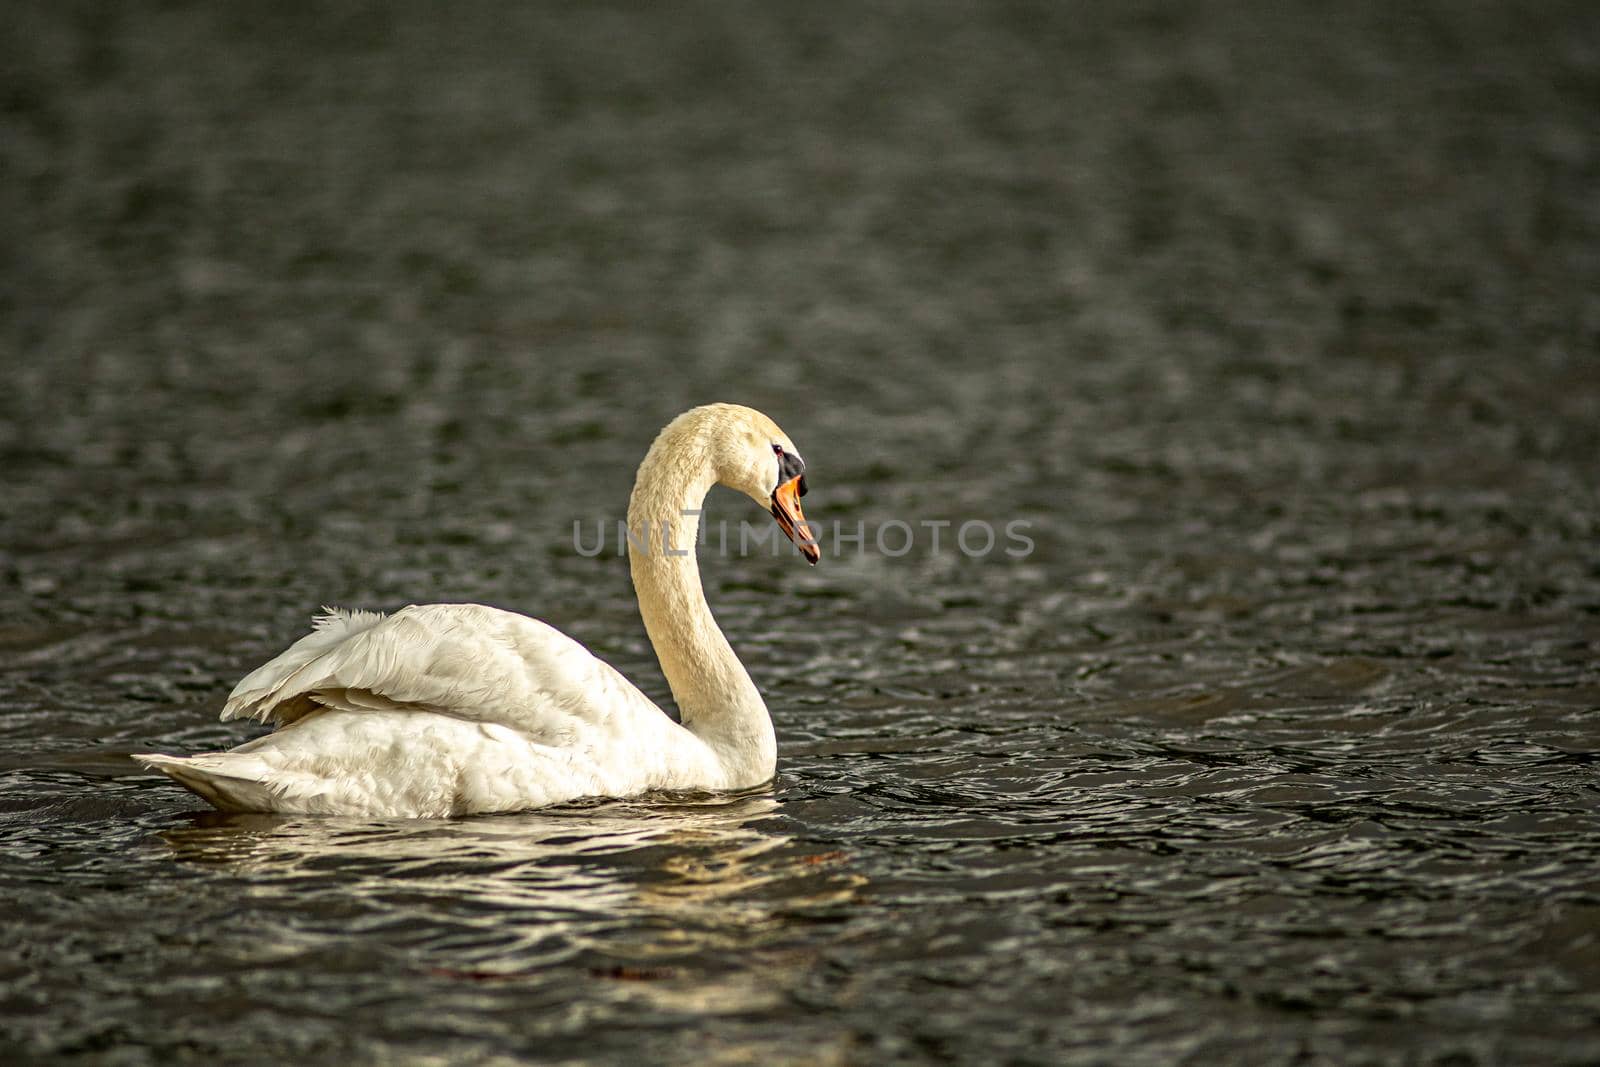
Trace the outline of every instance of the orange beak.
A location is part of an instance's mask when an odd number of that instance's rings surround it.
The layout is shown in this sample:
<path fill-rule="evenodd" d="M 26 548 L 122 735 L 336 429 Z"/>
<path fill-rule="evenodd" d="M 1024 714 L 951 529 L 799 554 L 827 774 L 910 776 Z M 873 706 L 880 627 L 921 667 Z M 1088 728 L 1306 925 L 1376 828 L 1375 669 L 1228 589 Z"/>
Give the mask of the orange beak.
<path fill-rule="evenodd" d="M 781 529 L 798 548 L 809 563 L 815 565 L 821 556 L 809 525 L 805 520 L 799 499 L 799 484 L 802 480 L 798 476 L 778 485 L 772 495 L 771 511 Z"/>

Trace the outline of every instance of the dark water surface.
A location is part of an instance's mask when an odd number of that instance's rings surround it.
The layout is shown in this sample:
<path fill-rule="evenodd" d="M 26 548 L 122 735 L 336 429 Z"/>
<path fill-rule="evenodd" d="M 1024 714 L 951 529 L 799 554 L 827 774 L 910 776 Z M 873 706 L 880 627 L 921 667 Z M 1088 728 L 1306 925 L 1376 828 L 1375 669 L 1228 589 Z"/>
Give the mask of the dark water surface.
<path fill-rule="evenodd" d="M 4 350 L 0 413 L 0 1042 L 17 1059 L 103 1062 L 1036 1063 L 1600 1063 L 1600 20 L 1593 5 L 1437 3 L 1402 5 L 691 5 L 10 5 L 0 55 Z M 574 552 L 572 522 L 619 518 L 638 458 L 669 416 L 712 398 L 750 402 L 775 416 L 808 457 L 814 516 L 869 531 L 810 571 L 794 557 L 703 560 L 709 597 L 771 704 L 782 748 L 775 787 L 743 798 L 667 798 L 451 824 L 217 817 L 125 754 L 229 746 L 251 732 L 214 716 L 235 679 L 297 635 L 316 607 L 475 599 L 545 617 L 663 696 L 621 559 Z M 1035 551 L 973 559 L 920 538 L 898 559 L 875 549 L 871 531 L 892 520 L 1031 521 Z M 731 497 L 718 516 L 760 518 Z"/>

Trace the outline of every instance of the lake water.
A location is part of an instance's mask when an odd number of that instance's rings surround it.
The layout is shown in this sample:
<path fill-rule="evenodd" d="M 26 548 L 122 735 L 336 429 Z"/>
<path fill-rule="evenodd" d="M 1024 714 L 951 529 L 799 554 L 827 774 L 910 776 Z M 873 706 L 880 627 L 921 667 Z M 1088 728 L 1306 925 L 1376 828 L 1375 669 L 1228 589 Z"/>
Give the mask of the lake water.
<path fill-rule="evenodd" d="M 19 4 L 0 47 L 4 350 L 0 414 L 0 1043 L 11 1062 L 1108 1063 L 1596 1063 L 1600 1050 L 1600 18 L 1585 4 L 1121 5 L 398 5 L 243 9 L 161 2 L 78 7 Z M 654 431 L 683 408 L 725 398 L 770 412 L 807 455 L 810 516 L 867 535 L 807 568 L 792 554 L 702 559 L 709 599 L 771 705 L 781 749 L 774 786 L 742 797 L 662 797 L 451 823 L 218 816 L 125 754 L 229 747 L 255 730 L 215 719 L 232 682 L 299 634 L 316 608 L 474 599 L 544 617 L 665 699 L 620 557 L 575 551 L 573 523 L 615 522 Z M 1029 553 L 951 551 L 956 527 L 1026 522 Z M 917 535 L 903 556 L 879 549 L 875 534 L 900 521 Z M 761 520 L 745 501 L 721 494 L 712 521 Z"/>

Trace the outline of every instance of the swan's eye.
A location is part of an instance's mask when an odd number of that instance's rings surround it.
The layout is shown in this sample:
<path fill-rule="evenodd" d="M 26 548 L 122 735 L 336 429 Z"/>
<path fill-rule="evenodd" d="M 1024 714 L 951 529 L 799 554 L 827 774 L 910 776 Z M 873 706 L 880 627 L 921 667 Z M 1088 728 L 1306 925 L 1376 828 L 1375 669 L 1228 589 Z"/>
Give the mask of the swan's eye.
<path fill-rule="evenodd" d="M 798 454 L 785 452 L 781 445 L 774 444 L 773 449 L 778 461 L 778 483 L 782 484 L 802 476 L 806 466 Z M 806 492 L 803 479 L 797 488 L 798 493 L 802 495 Z"/>

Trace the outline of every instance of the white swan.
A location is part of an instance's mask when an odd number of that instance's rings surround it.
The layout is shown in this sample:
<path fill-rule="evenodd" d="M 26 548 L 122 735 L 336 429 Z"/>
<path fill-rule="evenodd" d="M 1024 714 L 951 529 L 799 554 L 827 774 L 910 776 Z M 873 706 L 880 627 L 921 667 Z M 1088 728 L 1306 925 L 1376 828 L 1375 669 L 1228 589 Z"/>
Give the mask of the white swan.
<path fill-rule="evenodd" d="M 373 612 L 327 610 L 311 633 L 239 682 L 220 717 L 271 720 L 276 731 L 229 751 L 188 757 L 139 753 L 132 758 L 169 776 L 224 811 L 414 817 L 440 817 L 530 809 L 587 797 L 624 797 L 652 790 L 735 790 L 765 784 L 776 771 L 776 736 L 764 700 L 717 625 L 705 600 L 694 553 L 699 507 L 714 482 L 735 488 L 765 506 L 813 565 L 819 556 L 801 511 L 804 464 L 789 438 L 766 416 L 750 408 L 719 403 L 692 409 L 671 422 L 655 440 L 638 470 L 628 509 L 628 527 L 636 536 L 648 530 L 648 547 L 630 542 L 630 567 L 643 620 L 681 715 L 680 726 L 609 665 L 549 625 L 519 614 L 475 604 L 411 605 L 387 617 Z"/>

